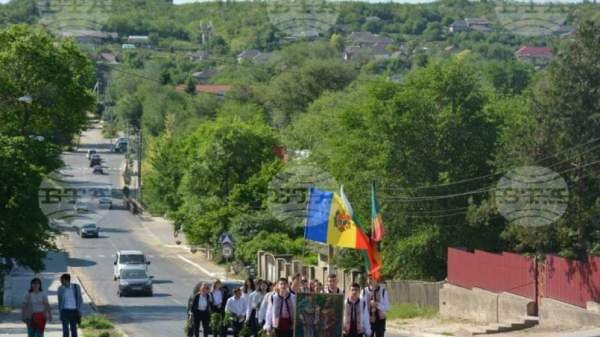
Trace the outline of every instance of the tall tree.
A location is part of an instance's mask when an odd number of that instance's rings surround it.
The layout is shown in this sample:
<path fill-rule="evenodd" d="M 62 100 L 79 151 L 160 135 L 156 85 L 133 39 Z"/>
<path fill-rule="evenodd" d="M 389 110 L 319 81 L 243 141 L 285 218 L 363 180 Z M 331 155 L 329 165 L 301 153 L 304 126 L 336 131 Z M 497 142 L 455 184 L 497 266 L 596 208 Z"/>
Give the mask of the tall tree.
<path fill-rule="evenodd" d="M 56 41 L 46 32 L 40 28 L 34 28 L 22 25 L 17 25 L 0 31 L 0 103 L 2 107 L 0 111 L 0 133 L 11 135 L 20 135 L 39 134 L 52 141 L 64 144 L 70 142 L 73 136 L 83 129 L 86 121 L 86 112 L 94 109 L 94 98 L 90 90 L 93 85 L 93 69 L 90 61 L 71 40 Z M 31 103 L 25 104 L 17 99 L 24 96 L 31 96 Z"/>

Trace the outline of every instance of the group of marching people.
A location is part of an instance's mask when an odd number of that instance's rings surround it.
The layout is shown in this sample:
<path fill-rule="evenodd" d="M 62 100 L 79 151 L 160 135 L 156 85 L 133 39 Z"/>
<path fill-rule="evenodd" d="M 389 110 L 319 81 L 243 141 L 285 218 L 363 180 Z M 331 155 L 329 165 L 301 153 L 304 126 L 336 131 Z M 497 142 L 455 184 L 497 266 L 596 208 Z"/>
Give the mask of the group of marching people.
<path fill-rule="evenodd" d="M 229 298 L 225 298 L 225 294 L 220 281 L 216 280 L 212 285 L 208 283 L 201 283 L 196 286 L 188 304 L 188 312 L 191 317 L 192 324 L 188 336 L 200 337 L 200 327 L 202 327 L 203 337 L 208 337 L 210 330 L 210 324 L 211 316 L 215 313 L 223 315 L 227 313 L 230 320 L 227 324 L 233 332 L 234 337 L 239 337 L 240 332 L 245 325 L 249 328 L 253 337 L 258 337 L 260 330 L 265 330 L 267 334 L 276 337 L 292 337 L 296 305 L 296 293 L 321 293 L 340 294 L 344 295 L 343 330 L 344 337 L 384 337 L 386 321 L 385 315 L 388 309 L 388 298 L 386 289 L 373 278 L 369 276 L 368 285 L 362 289 L 357 283 L 352 284 L 348 292 L 338 287 L 338 281 L 335 274 L 329 275 L 325 286 L 316 280 L 309 281 L 298 273 L 292 279 L 289 284 L 287 278 L 281 278 L 275 284 L 262 280 L 255 281 L 251 278 L 246 280 L 243 287 L 233 289 Z M 227 328 L 219 332 L 213 332 L 213 336 L 222 337 L 226 336 Z M 308 337 L 328 337 L 326 336 L 304 336 Z"/>

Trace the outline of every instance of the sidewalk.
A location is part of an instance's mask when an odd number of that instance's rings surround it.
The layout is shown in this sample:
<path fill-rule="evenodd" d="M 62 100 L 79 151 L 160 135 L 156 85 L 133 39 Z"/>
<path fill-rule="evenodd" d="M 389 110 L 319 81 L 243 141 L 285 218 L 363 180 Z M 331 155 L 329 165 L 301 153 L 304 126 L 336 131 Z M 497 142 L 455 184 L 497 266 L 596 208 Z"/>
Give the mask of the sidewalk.
<path fill-rule="evenodd" d="M 20 309 L 16 309 L 8 314 L 0 314 L 0 337 L 27 337 L 27 329 L 25 325 L 21 320 L 21 316 Z M 62 326 L 57 308 L 58 302 L 56 294 L 57 290 L 60 285 L 60 281 L 56 279 L 49 286 L 45 285 L 46 290 L 52 310 L 52 321 L 47 324 L 44 336 L 47 337 L 62 337 Z M 90 305 L 90 301 L 82 288 L 82 294 L 84 302 L 82 311 L 84 316 L 92 313 L 93 311 Z M 74 280 L 76 283 L 80 284 L 79 280 Z M 79 335 L 82 336 L 81 330 L 79 330 Z"/>

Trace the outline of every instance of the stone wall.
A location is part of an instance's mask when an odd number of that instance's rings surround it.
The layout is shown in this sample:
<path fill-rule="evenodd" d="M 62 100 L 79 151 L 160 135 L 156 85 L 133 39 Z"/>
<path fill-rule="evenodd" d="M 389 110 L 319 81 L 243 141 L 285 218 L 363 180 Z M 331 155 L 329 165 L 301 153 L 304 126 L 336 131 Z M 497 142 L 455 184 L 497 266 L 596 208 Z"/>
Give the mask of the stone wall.
<path fill-rule="evenodd" d="M 328 273 L 328 268 L 324 265 L 305 265 L 301 261 L 295 260 L 290 256 L 275 255 L 264 251 L 259 251 L 257 255 L 257 278 L 265 279 L 271 281 L 275 281 L 281 277 L 285 277 L 290 278 L 298 272 L 310 279 L 316 279 L 325 284 Z M 401 280 L 391 280 L 385 282 L 389 295 L 390 304 L 403 303 L 410 303 L 433 308 L 437 310 L 439 307 L 439 292 L 442 286 L 446 282 L 432 282 Z M 337 268 L 336 273 L 340 287 L 348 289 L 354 281 L 362 285 L 365 283 L 364 275 L 357 270 L 348 270 Z"/>

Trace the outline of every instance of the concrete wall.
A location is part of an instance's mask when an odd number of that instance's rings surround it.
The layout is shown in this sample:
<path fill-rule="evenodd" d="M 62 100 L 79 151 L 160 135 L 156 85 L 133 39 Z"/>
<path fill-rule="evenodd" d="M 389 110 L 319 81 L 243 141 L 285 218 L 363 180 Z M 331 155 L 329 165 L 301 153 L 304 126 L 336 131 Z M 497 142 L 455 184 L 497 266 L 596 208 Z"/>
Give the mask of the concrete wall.
<path fill-rule="evenodd" d="M 546 327 L 572 327 L 595 326 L 600 326 L 600 313 L 589 310 L 562 302 L 547 298 L 543 298 L 541 302 L 539 314 L 540 320 L 540 325 Z"/>
<path fill-rule="evenodd" d="M 386 286 L 389 292 L 389 299 L 391 303 L 409 303 L 416 304 L 421 306 L 433 308 L 437 310 L 439 309 L 439 294 L 441 289 L 445 282 L 430 282 L 406 280 L 394 280 L 386 282 Z"/>
<path fill-rule="evenodd" d="M 484 323 L 497 322 L 506 322 L 517 321 L 522 317 L 532 313 L 533 305 L 533 301 L 527 298 L 507 293 L 500 293 L 498 294 L 478 288 L 468 289 L 445 283 L 439 293 L 439 311 L 441 316 L 447 318 L 458 318 L 471 320 Z"/>
<path fill-rule="evenodd" d="M 289 258 L 285 259 L 275 256 L 267 252 L 259 251 L 257 254 L 257 275 L 262 278 L 273 281 L 280 277 L 290 277 L 299 272 L 300 272 L 310 279 L 316 279 L 325 284 L 327 278 L 328 272 L 327 266 L 321 265 L 305 265 L 300 261 Z M 439 291 L 445 282 L 432 282 L 396 280 L 392 281 L 386 281 L 390 302 L 391 304 L 402 303 L 410 303 L 433 308 L 438 310 L 439 304 Z M 337 275 L 339 286 L 349 290 L 352 283 L 356 282 L 363 285 L 364 277 L 358 270 L 348 270 L 337 268 L 335 271 Z"/>

